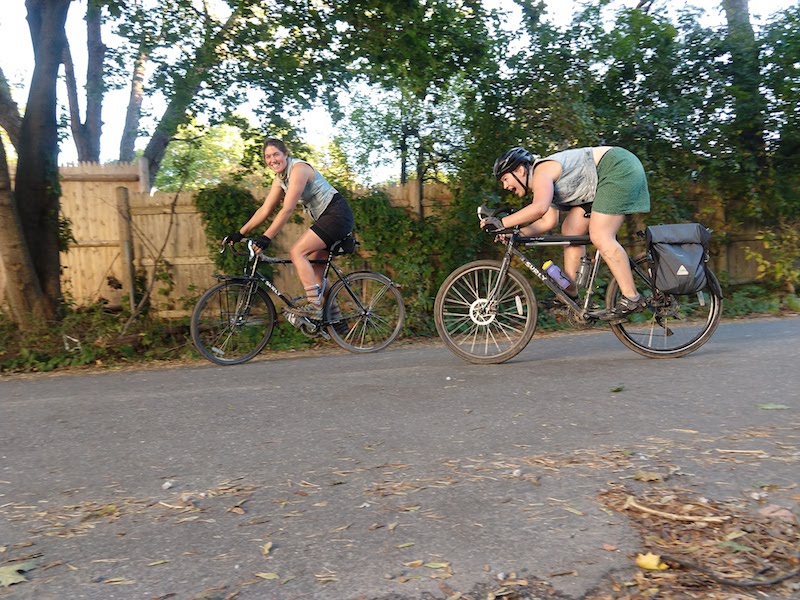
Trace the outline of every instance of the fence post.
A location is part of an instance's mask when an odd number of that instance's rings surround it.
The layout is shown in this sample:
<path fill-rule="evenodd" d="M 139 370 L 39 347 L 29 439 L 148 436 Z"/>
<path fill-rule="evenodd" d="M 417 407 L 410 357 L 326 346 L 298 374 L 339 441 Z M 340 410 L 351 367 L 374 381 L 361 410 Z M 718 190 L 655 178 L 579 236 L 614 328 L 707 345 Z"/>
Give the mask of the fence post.
<path fill-rule="evenodd" d="M 133 240 L 132 233 L 131 214 L 128 188 L 121 186 L 116 188 L 116 196 L 118 213 L 120 248 L 122 260 L 122 265 L 124 290 L 128 293 L 131 313 L 135 310 L 135 271 L 133 251 Z"/>

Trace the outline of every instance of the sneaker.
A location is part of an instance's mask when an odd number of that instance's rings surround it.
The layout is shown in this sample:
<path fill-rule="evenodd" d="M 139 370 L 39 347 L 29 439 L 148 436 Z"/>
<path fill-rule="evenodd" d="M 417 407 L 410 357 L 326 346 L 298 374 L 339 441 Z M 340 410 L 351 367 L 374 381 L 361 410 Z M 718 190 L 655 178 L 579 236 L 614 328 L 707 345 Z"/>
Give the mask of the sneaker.
<path fill-rule="evenodd" d="M 644 299 L 640 294 L 637 298 L 629 298 L 624 295 L 612 309 L 603 311 L 596 316 L 602 320 L 610 321 L 623 319 L 629 315 L 643 310 L 646 306 Z"/>
<path fill-rule="evenodd" d="M 308 304 L 292 307 L 286 307 L 283 312 L 312 320 L 321 321 L 323 317 L 322 312 L 322 306 L 309 302 Z"/>
<path fill-rule="evenodd" d="M 335 331 L 343 338 L 349 331 L 349 327 L 346 322 L 342 319 L 342 315 L 338 305 L 335 301 L 330 308 L 330 322 Z"/>
<path fill-rule="evenodd" d="M 346 337 L 350 330 L 350 329 L 346 322 L 342 320 L 336 321 L 332 323 L 333 328 L 340 337 Z"/>

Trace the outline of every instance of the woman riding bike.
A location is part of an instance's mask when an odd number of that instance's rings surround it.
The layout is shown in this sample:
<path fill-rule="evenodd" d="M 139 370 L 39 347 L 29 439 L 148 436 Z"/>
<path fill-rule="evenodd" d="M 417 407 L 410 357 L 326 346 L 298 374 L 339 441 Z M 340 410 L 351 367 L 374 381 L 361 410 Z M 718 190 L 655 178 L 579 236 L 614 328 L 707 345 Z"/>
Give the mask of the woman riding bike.
<path fill-rule="evenodd" d="M 326 260 L 332 245 L 351 233 L 354 223 L 352 211 L 340 193 L 315 169 L 308 162 L 290 157 L 288 149 L 282 140 L 271 137 L 264 142 L 263 155 L 265 163 L 276 175 L 265 201 L 244 226 L 234 233 L 226 237 L 231 244 L 242 240 L 245 234 L 264 222 L 282 199 L 282 207 L 262 236 L 255 237 L 253 242 L 261 251 L 266 250 L 291 217 L 298 203 L 302 202 L 315 222 L 291 247 L 289 255 L 298 277 L 303 285 L 307 301 L 305 305 L 283 309 L 287 312 L 308 318 L 318 320 L 322 318 L 323 288 L 322 272 L 325 264 L 312 264 L 310 260 Z"/>
<path fill-rule="evenodd" d="M 644 308 L 643 301 L 634 284 L 627 253 L 617 240 L 616 235 L 627 214 L 650 212 L 650 198 L 645 173 L 641 163 L 635 155 L 621 147 L 600 146 L 570 149 L 542 158 L 535 157 L 523 147 L 514 147 L 503 154 L 495 161 L 493 172 L 504 188 L 519 197 L 532 196 L 531 203 L 520 210 L 502 218 L 482 219 L 481 227 L 507 228 L 528 224 L 519 231 L 523 236 L 535 236 L 549 231 L 559 223 L 559 211 L 568 212 L 560 229 L 563 235 L 589 235 L 593 245 L 598 249 L 620 287 L 622 296 L 617 305 L 604 313 L 602 319 L 615 320 Z M 566 246 L 564 250 L 564 272 L 571 281 L 566 293 L 577 297 L 575 278 L 580 259 L 585 253 L 584 246 Z"/>

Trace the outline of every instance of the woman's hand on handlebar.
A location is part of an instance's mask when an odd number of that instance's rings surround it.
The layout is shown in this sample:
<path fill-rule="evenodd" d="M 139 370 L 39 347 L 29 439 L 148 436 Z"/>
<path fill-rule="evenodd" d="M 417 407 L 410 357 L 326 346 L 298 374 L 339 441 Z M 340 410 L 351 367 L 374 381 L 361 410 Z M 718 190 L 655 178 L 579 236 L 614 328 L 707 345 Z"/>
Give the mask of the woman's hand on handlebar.
<path fill-rule="evenodd" d="M 227 235 L 223 240 L 223 244 L 227 243 L 228 245 L 232 245 L 241 241 L 245 237 L 238 231 Z"/>
<path fill-rule="evenodd" d="M 495 216 L 488 216 L 480 219 L 480 228 L 489 233 L 504 229 L 504 226 L 501 219 Z"/>

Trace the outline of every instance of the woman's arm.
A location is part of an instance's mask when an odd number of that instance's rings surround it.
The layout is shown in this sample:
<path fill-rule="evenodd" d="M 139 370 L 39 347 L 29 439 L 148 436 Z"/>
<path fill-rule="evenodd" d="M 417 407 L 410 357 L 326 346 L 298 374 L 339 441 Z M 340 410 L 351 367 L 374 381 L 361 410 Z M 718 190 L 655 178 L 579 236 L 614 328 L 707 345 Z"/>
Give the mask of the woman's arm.
<path fill-rule="evenodd" d="M 302 192 L 307 184 L 314 176 L 314 170 L 310 165 L 298 162 L 294 164 L 292 171 L 290 175 L 288 187 L 283 197 L 283 205 L 264 234 L 272 240 L 279 233 L 291 217 L 301 197 Z M 276 180 L 273 185 L 277 184 Z"/>
<path fill-rule="evenodd" d="M 283 191 L 277 179 L 274 179 L 269 192 L 261 207 L 259 207 L 253 215 L 243 227 L 238 231 L 245 235 L 267 219 L 283 196 Z"/>
<path fill-rule="evenodd" d="M 531 204 L 514 213 L 503 218 L 503 226 L 508 227 L 533 223 L 546 216 L 551 208 L 554 194 L 554 182 L 561 176 L 561 165 L 554 161 L 547 161 L 537 166 L 531 177 L 532 181 L 531 185 L 533 196 Z M 557 212 L 555 216 L 557 221 Z"/>
<path fill-rule="evenodd" d="M 520 229 L 520 234 L 524 236 L 536 236 L 547 232 L 555 228 L 559 221 L 559 211 L 552 205 L 543 216 L 529 225 Z"/>

